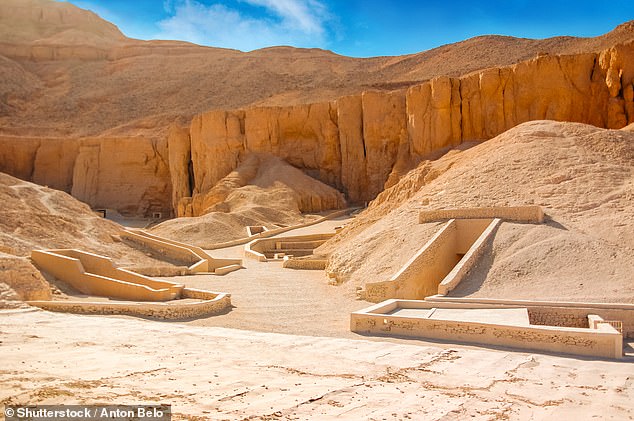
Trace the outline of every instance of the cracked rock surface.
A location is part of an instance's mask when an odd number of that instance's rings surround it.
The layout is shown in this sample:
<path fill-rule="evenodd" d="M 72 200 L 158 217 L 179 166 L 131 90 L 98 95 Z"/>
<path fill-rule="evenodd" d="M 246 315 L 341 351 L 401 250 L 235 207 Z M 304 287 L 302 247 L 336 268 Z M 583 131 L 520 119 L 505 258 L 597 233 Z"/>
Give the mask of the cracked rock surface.
<path fill-rule="evenodd" d="M 175 419 L 575 419 L 633 419 L 632 409 L 634 369 L 631 362 L 599 361 L 443 344 L 379 339 L 364 340 L 313 337 L 167 324 L 135 319 L 93 317 L 57 314 L 35 311 L 14 310 L 0 313 L 1 357 L 0 404 L 51 403 L 79 404 L 102 403 L 171 403 Z"/>

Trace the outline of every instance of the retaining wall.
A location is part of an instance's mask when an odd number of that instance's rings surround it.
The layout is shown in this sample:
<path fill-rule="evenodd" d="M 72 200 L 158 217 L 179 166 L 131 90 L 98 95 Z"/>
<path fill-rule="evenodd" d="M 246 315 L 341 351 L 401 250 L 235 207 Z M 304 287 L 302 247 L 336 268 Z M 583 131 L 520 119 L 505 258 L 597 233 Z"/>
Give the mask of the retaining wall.
<path fill-rule="evenodd" d="M 192 272 L 212 272 L 219 275 L 225 274 L 234 270 L 241 268 L 242 263 L 241 259 L 215 258 L 206 253 L 202 248 L 151 234 L 143 230 L 137 229 L 126 229 L 121 233 L 121 237 L 125 238 L 154 250 L 173 259 L 184 261 L 190 265 L 189 270 Z"/>
<path fill-rule="evenodd" d="M 182 298 L 190 298 L 203 300 L 199 302 L 182 303 L 176 300 L 165 303 L 153 303 L 119 302 L 115 303 L 101 302 L 66 301 L 28 301 L 27 303 L 45 310 L 81 314 L 92 314 L 107 315 L 111 314 L 136 316 L 170 320 L 177 319 L 186 319 L 198 317 L 217 315 L 231 309 L 230 294 L 217 293 L 199 290 L 184 288 L 182 292 Z"/>
<path fill-rule="evenodd" d="M 347 209 L 335 211 L 325 216 L 309 222 L 292 226 L 268 230 L 252 236 L 225 242 L 203 245 L 205 249 L 210 250 L 231 247 L 248 243 L 258 238 L 266 238 L 271 237 L 290 231 L 318 224 L 322 222 L 340 217 L 361 209 L 362 208 L 349 208 Z"/>
<path fill-rule="evenodd" d="M 265 238 L 261 238 L 253 240 L 246 245 L 244 253 L 245 257 L 261 261 L 266 261 L 268 260 L 265 253 L 273 253 L 279 250 L 282 251 L 281 244 L 284 243 L 299 243 L 315 245 L 317 241 L 324 241 L 330 239 L 336 234 L 331 233 L 329 234 L 313 234 L 296 236 Z"/>
<path fill-rule="evenodd" d="M 531 325 L 525 326 L 500 323 L 485 323 L 392 315 L 388 314 L 398 308 L 416 308 L 421 309 L 444 308 L 443 304 L 421 301 L 389 300 L 364 310 L 351 314 L 351 331 L 364 334 L 393 335 L 418 338 L 422 338 L 508 347 L 545 352 L 563 353 L 606 358 L 622 358 L 622 335 L 611 327 L 606 325 L 599 329 Z M 477 305 L 472 306 L 465 305 L 459 308 L 485 308 Z"/>
<path fill-rule="evenodd" d="M 283 268 L 295 269 L 302 270 L 325 270 L 328 260 L 326 259 L 303 259 L 289 258 L 285 258 L 283 264 Z"/>
<path fill-rule="evenodd" d="M 172 282 L 157 280 L 122 269 L 116 267 L 110 259 L 102 256 L 70 249 L 60 249 L 56 250 L 33 250 L 30 257 L 40 269 L 67 283 L 80 292 L 85 294 L 140 301 L 166 301 L 180 297 L 183 286 Z"/>
<path fill-rule="evenodd" d="M 470 219 L 497 218 L 510 221 L 534 223 L 542 223 L 544 219 L 544 213 L 540 206 L 519 206 L 517 207 L 489 207 L 467 208 L 447 209 L 423 211 L 419 212 L 419 223 L 425 223 L 453 219 Z"/>
<path fill-rule="evenodd" d="M 457 220 L 452 219 L 444 224 L 440 230 L 394 275 L 386 281 L 367 283 L 361 297 L 368 301 L 377 302 L 392 298 L 409 299 L 422 299 L 428 296 L 437 294 L 441 284 L 445 290 L 454 288 L 466 274 L 483 251 L 486 243 L 493 235 L 500 221 L 487 219 Z"/>
<path fill-rule="evenodd" d="M 440 283 L 437 289 L 437 293 L 445 295 L 458 286 L 461 281 L 465 278 L 470 270 L 484 253 L 488 245 L 491 241 L 497 229 L 503 220 L 500 219 L 493 219 L 469 247 L 468 245 L 481 229 L 481 225 L 477 223 L 471 224 L 465 224 L 466 221 L 457 220 L 458 226 L 464 225 L 457 231 L 465 233 L 468 235 L 459 235 L 458 242 L 458 247 L 461 251 L 468 247 L 468 249 L 461 260 L 457 263 L 451 271 Z M 489 221 L 487 220 L 478 220 L 481 221 Z"/>
<path fill-rule="evenodd" d="M 425 301 L 442 305 L 450 304 L 473 305 L 521 306 L 528 309 L 531 324 L 542 325 L 576 327 L 588 327 L 587 315 L 595 314 L 606 320 L 617 320 L 623 322 L 623 337 L 634 338 L 634 304 L 616 303 L 557 302 L 529 300 L 508 300 L 432 296 L 426 297 Z"/>

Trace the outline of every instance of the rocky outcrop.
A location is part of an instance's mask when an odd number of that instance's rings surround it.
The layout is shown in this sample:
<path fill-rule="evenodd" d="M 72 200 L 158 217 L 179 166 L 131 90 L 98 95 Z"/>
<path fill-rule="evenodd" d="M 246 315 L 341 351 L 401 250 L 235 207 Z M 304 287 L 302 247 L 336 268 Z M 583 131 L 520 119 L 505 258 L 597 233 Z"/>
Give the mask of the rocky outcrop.
<path fill-rule="evenodd" d="M 166 140 L 156 141 L 141 137 L 132 138 L 84 139 L 81 144 L 74 168 L 72 195 L 94 207 L 115 208 L 125 214 L 151 215 L 154 211 L 170 214 L 169 204 L 170 190 L 167 144 Z"/>
<path fill-rule="evenodd" d="M 209 190 L 204 193 L 197 193 L 192 197 L 184 197 L 178 205 L 178 216 L 198 216 L 213 212 L 234 212 L 243 208 L 253 207 L 270 208 L 279 207 L 287 211 L 294 211 L 298 213 L 319 212 L 326 210 L 343 208 L 346 204 L 344 197 L 339 191 L 318 181 L 292 166 L 280 158 L 269 154 L 255 153 L 246 153 L 239 166 L 220 180 Z"/>
<path fill-rule="evenodd" d="M 423 155 L 437 149 L 470 140 L 487 140 L 523 122 L 544 119 L 587 123 L 606 128 L 620 128 L 634 120 L 631 95 L 633 76 L 627 72 L 634 70 L 634 46 L 618 46 L 600 54 L 582 54 L 571 56 L 543 56 L 505 68 L 490 69 L 458 78 L 437 78 L 425 84 L 410 88 L 407 93 L 409 130 L 413 153 Z"/>
<path fill-rule="evenodd" d="M 343 191 L 352 202 L 369 201 L 385 188 L 391 186 L 416 162 L 435 151 L 468 141 L 489 139 L 523 122 L 544 119 L 587 123 L 606 128 L 621 128 L 634 121 L 634 44 L 616 46 L 599 54 L 582 54 L 567 56 L 542 56 L 508 67 L 488 69 L 458 78 L 438 77 L 404 91 L 384 92 L 365 92 L 360 95 L 346 96 L 332 102 L 285 107 L 260 107 L 229 111 L 216 110 L 196 116 L 191 125 L 191 147 L 194 172 L 194 195 L 206 193 L 221 179 L 237 167 L 244 153 L 250 152 L 269 153 L 280 157 L 323 182 Z M 186 174 L 179 170 L 181 179 Z"/>
<path fill-rule="evenodd" d="M 25 138 L 6 136 L 0 136 L 0 172 L 11 174 L 23 179 L 70 193 L 75 197 L 95 208 L 114 208 L 125 214 L 132 215 L 149 215 L 155 212 L 161 212 L 168 216 L 171 212 L 171 204 L 169 200 L 171 192 L 167 142 L 142 137 L 65 139 L 57 138 Z"/>
<path fill-rule="evenodd" d="M 0 252 L 0 284 L 5 284 L 11 288 L 16 294 L 18 299 L 23 301 L 38 300 L 52 300 L 51 288 L 50 284 L 44 279 L 39 271 L 25 258 L 7 255 Z M 0 308 L 4 307 L 0 299 Z"/>
<path fill-rule="evenodd" d="M 357 96 L 345 97 L 337 101 L 285 107 L 257 107 L 233 111 L 213 111 L 194 117 L 191 126 L 191 157 L 194 170 L 193 196 L 208 193 L 216 183 L 237 167 L 244 155 L 250 153 L 262 153 L 275 155 L 326 184 L 345 192 L 353 202 L 367 200 L 382 191 L 385 182 L 392 172 L 399 154 L 407 150 L 407 123 L 404 91 L 390 92 L 367 92 Z M 184 171 L 178 171 L 181 177 L 173 182 L 179 185 L 183 183 Z M 176 140 L 175 136 L 170 142 L 170 149 Z M 194 206 L 194 214 L 200 214 L 195 210 L 203 207 Z M 181 145 L 174 144 L 174 148 L 183 149 Z"/>
<path fill-rule="evenodd" d="M 633 122 L 634 110 L 634 49 L 630 43 L 628 46 L 618 45 L 607 50 L 601 53 L 599 60 L 600 67 L 606 74 L 605 82 L 609 92 L 608 107 L 608 119 L 607 124 L 609 128 L 620 128 Z"/>
<path fill-rule="evenodd" d="M 172 188 L 172 208 L 179 214 L 184 214 L 184 212 L 178 213 L 177 210 L 181 199 L 192 196 L 192 186 L 193 170 L 191 158 L 191 145 L 188 128 L 179 126 L 175 124 L 170 127 L 168 138 L 169 170 Z"/>
<path fill-rule="evenodd" d="M 620 128 L 634 122 L 634 43 L 612 47 L 602 52 L 563 56 L 545 55 L 507 67 L 486 69 L 460 77 L 442 76 L 404 90 L 390 92 L 372 91 L 340 98 L 334 101 L 284 107 L 252 107 L 235 110 L 216 110 L 194 116 L 189 129 L 173 127 L 166 141 L 138 137 L 116 138 L 53 139 L 0 137 L 0 171 L 66 191 L 95 207 L 108 207 L 132 214 L 156 212 L 198 215 L 207 209 L 203 199 L 219 181 L 236 169 L 249 153 L 272 154 L 320 181 L 343 192 L 351 203 L 360 203 L 374 199 L 378 193 L 395 184 L 402 175 L 431 153 L 466 141 L 487 140 L 523 122 L 544 119 L 586 123 L 605 128 Z"/>

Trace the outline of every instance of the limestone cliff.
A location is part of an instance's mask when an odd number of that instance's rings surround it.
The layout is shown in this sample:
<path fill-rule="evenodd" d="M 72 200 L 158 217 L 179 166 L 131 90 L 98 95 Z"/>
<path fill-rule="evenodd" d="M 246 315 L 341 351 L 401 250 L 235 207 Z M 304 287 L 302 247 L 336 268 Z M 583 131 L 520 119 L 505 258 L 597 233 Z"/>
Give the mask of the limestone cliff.
<path fill-rule="evenodd" d="M 228 111 L 216 110 L 196 116 L 192 121 L 189 140 L 185 135 L 170 137 L 170 149 L 186 150 L 189 146 L 180 144 L 189 141 L 194 175 L 193 196 L 204 195 L 220 180 L 238 166 L 244 153 L 253 152 L 274 154 L 328 184 L 343 191 L 352 202 L 369 201 L 385 188 L 391 186 L 415 163 L 434 151 L 468 141 L 489 139 L 523 122 L 544 119 L 587 123 L 606 128 L 621 128 L 634 121 L 634 43 L 614 47 L 597 54 L 590 53 L 565 56 L 543 55 L 512 66 L 488 69 L 457 78 L 441 76 L 403 91 L 383 92 L 369 92 L 343 97 L 335 101 L 286 107 L 259 107 Z M 183 185 L 186 171 L 178 169 L 171 171 L 173 185 Z M 186 156 L 180 158 L 182 163 L 188 161 Z"/>
<path fill-rule="evenodd" d="M 154 212 L 163 212 L 166 216 L 172 212 L 169 200 L 171 187 L 169 175 L 167 142 L 142 137 L 65 139 L 61 138 L 22 138 L 7 136 L 0 136 L 0 172 L 11 174 L 23 179 L 70 193 L 75 197 L 95 208 L 114 208 L 125 214 L 132 215 L 149 215 Z"/>
<path fill-rule="evenodd" d="M 343 192 L 349 201 L 358 203 L 371 200 L 424 157 L 435 151 L 467 141 L 489 139 L 523 122 L 541 119 L 587 123 L 606 128 L 620 128 L 634 122 L 634 43 L 615 46 L 597 54 L 591 53 L 563 56 L 544 55 L 507 67 L 489 69 L 454 78 L 442 76 L 404 90 L 389 92 L 370 91 L 340 98 L 334 101 L 284 107 L 252 107 L 235 110 L 215 110 L 195 116 L 189 128 L 173 127 L 166 139 L 138 136 L 96 137 L 73 139 L 0 136 L 0 170 L 28 180 L 69 192 L 94 207 L 112 207 L 129 214 L 177 213 L 179 202 L 194 203 L 209 192 L 221 179 L 236 169 L 248 153 L 265 153 L 275 155 L 324 183 Z M 205 206 L 197 206 L 194 215 L 204 211 Z"/>
<path fill-rule="evenodd" d="M 248 153 L 237 168 L 224 177 L 212 188 L 204 194 L 197 194 L 193 197 L 190 208 L 188 197 L 179 204 L 178 216 L 190 216 L 206 214 L 212 212 L 232 212 L 241 208 L 252 206 L 269 207 L 281 207 L 289 211 L 308 213 L 320 212 L 326 210 L 343 208 L 346 204 L 345 199 L 339 191 L 316 180 L 290 165 L 281 159 L 267 154 L 260 154 Z"/>
<path fill-rule="evenodd" d="M 370 201 L 431 152 L 467 141 L 489 139 L 525 121 L 541 119 L 582 122 L 609 128 L 621 128 L 634 121 L 633 55 L 634 23 L 626 23 L 601 37 L 584 39 L 568 37 L 546 40 L 515 39 L 508 37 L 480 37 L 409 56 L 354 59 L 319 50 L 276 48 L 244 53 L 171 41 L 141 41 L 125 38 L 117 28 L 92 13 L 66 3 L 43 0 L 5 0 L 0 3 L 0 72 L 6 77 L 0 78 L 0 171 L 69 192 L 95 207 L 113 207 L 126 214 L 177 213 L 178 205 L 197 203 L 252 152 L 274 154 L 307 174 L 344 193 L 352 204 Z M 173 121 L 191 122 L 189 129 L 167 128 Z M 405 87 L 393 92 L 367 90 Z"/>

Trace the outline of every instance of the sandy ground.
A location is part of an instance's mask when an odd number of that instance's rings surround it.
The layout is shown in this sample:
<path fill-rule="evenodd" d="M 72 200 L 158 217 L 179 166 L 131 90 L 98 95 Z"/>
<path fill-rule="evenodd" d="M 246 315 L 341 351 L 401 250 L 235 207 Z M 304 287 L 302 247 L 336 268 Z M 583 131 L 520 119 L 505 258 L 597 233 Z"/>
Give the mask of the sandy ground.
<path fill-rule="evenodd" d="M 17 312 L 4 311 L 0 313 L 1 348 L 0 401 L 4 404 L 168 403 L 173 405 L 174 419 L 303 419 L 444 419 L 633 419 L 634 365 L 627 362 L 601 361 L 433 344 L 413 341 L 408 343 L 311 337 L 247 331 L 215 327 L 196 327 L 134 319 L 108 318 L 49 313 L 41 311 Z"/>
<path fill-rule="evenodd" d="M 173 405 L 174 419 L 204 420 L 279 419 L 307 420 L 462 419 L 634 419 L 634 368 L 632 352 L 622 361 L 597 360 L 395 338 L 365 337 L 349 332 L 349 313 L 370 304 L 356 299 L 352 285 L 329 286 L 323 271 L 297 271 L 282 268 L 280 262 L 260 262 L 244 259 L 245 269 L 222 276 L 204 275 L 170 278 L 194 287 L 230 292 L 234 308 L 224 315 L 181 322 L 161 322 L 129 317 L 83 316 L 22 309 L 0 311 L 0 404 L 120 404 L 165 403 Z M 284 233 L 294 235 L 329 231 L 353 219 L 343 218 Z M 210 252 L 217 257 L 241 256 L 244 245 Z"/>
<path fill-rule="evenodd" d="M 161 279 L 182 283 L 189 287 L 231 293 L 233 309 L 221 317 L 215 317 L 191 320 L 187 324 L 202 326 L 220 326 L 257 331 L 320 336 L 355 337 L 349 330 L 349 313 L 370 306 L 372 303 L 356 300 L 356 292 L 346 286 L 340 287 L 328 285 L 328 280 L 324 271 L 283 269 L 281 261 L 260 262 L 243 257 L 244 245 L 228 248 L 208 251 L 213 257 L 230 257 L 243 258 L 243 269 L 222 276 L 206 275 L 167 277 Z M 334 232 L 334 228 L 352 219 L 348 217 L 343 217 L 283 233 L 279 236 L 291 236 L 330 232 Z"/>
<path fill-rule="evenodd" d="M 367 307 L 371 303 L 355 300 L 354 294 L 342 294 L 342 288 L 329 285 L 323 271 L 312 271 L 284 269 L 281 262 L 260 262 L 244 259 L 246 269 L 233 272 L 224 276 L 204 275 L 168 278 L 163 279 L 184 283 L 186 286 L 221 292 L 230 292 L 233 308 L 229 313 L 221 317 L 191 320 L 188 324 L 203 326 L 221 326 L 259 331 L 322 336 L 351 336 L 349 329 L 349 313 Z"/>

